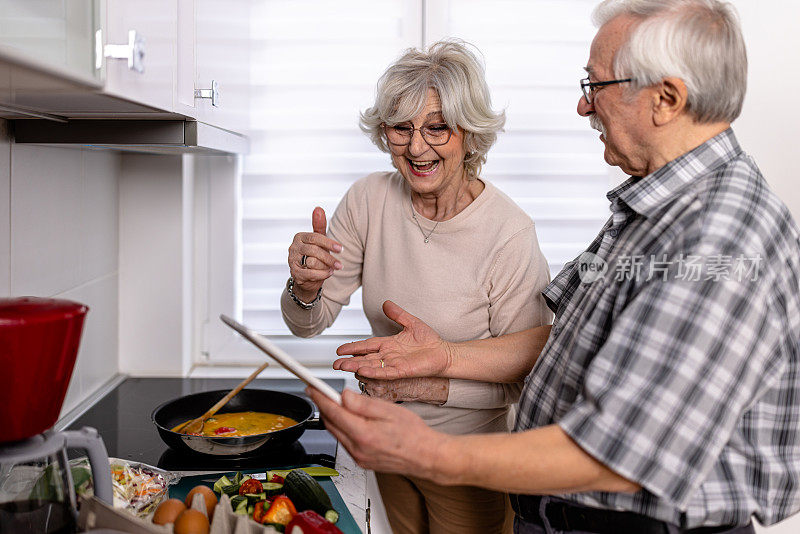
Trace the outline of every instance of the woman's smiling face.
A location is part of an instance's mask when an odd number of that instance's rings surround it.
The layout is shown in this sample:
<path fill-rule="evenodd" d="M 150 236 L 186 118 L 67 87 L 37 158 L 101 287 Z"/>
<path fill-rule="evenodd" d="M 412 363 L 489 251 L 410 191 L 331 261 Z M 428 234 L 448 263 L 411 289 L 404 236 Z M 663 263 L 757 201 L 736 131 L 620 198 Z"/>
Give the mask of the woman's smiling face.
<path fill-rule="evenodd" d="M 418 129 L 424 126 L 447 126 L 442 114 L 441 102 L 435 89 L 428 89 L 427 98 L 423 111 L 410 122 L 415 129 L 410 142 L 407 146 L 389 145 L 393 163 L 416 194 L 437 194 L 456 184 L 461 180 L 466 178 L 463 165 L 465 154 L 463 139 L 463 132 L 459 129 L 452 133 L 447 143 L 439 146 L 430 146 L 423 138 Z"/>

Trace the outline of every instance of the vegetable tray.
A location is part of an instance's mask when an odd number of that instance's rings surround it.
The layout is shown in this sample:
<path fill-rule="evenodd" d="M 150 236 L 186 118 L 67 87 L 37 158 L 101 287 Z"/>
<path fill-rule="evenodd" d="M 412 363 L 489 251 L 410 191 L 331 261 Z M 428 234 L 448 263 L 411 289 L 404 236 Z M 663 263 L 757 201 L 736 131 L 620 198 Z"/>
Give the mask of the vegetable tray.
<path fill-rule="evenodd" d="M 350 513 L 341 496 L 329 476 L 320 477 L 314 476 L 315 480 L 322 486 L 330 498 L 334 508 L 340 514 L 336 526 L 345 534 L 362 534 L 361 530 Z M 177 484 L 169 487 L 169 497 L 183 500 L 192 488 L 201 484 L 212 488 L 214 483 L 208 481 L 225 476 L 233 477 L 236 472 L 221 472 L 215 473 L 182 477 Z M 265 469 L 257 470 L 241 470 L 242 474 L 264 473 Z"/>

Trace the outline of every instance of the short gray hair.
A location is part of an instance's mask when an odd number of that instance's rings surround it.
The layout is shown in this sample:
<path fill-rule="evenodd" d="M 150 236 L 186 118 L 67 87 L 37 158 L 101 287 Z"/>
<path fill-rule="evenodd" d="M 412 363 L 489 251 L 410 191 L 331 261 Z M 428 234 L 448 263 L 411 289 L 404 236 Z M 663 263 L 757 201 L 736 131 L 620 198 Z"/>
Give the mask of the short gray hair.
<path fill-rule="evenodd" d="M 598 28 L 620 15 L 632 16 L 641 19 L 631 32 L 628 40 L 615 54 L 613 69 L 616 78 L 634 78 L 630 88 L 636 90 L 659 82 L 666 77 L 680 77 L 687 86 L 687 111 L 698 123 L 731 122 L 739 116 L 746 91 L 747 79 L 747 55 L 736 11 L 730 3 L 717 0 L 605 0 L 594 10 L 593 19 Z"/>
<path fill-rule="evenodd" d="M 478 176 L 487 154 L 505 123 L 505 111 L 497 113 L 492 110 L 490 95 L 482 63 L 465 42 L 457 39 L 446 39 L 430 45 L 427 50 L 409 49 L 383 73 L 377 84 L 375 104 L 360 114 L 360 127 L 382 151 L 389 152 L 382 130 L 382 123 L 392 125 L 409 121 L 421 113 L 425 105 L 429 88 L 434 89 L 440 98 L 444 120 L 451 129 L 459 127 L 464 131 L 465 167 L 468 177 L 474 178 Z"/>

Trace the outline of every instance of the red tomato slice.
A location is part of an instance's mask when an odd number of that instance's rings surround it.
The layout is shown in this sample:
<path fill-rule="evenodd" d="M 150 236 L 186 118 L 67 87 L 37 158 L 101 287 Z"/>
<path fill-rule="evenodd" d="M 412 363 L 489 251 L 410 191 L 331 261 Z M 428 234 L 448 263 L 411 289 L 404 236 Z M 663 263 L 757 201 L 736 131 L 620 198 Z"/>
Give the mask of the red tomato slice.
<path fill-rule="evenodd" d="M 239 489 L 239 495 L 252 494 L 260 494 L 263 490 L 263 486 L 261 482 L 252 478 L 247 480 L 242 483 Z"/>

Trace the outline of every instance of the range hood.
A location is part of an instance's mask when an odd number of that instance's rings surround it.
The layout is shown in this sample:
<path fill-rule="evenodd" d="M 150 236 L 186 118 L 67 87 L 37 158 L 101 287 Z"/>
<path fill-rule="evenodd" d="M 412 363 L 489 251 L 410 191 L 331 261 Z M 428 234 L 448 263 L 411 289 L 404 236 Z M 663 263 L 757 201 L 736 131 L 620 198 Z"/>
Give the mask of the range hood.
<path fill-rule="evenodd" d="M 11 129 L 16 143 L 64 147 L 72 147 L 157 154 L 208 153 L 228 154 L 233 153 L 246 153 L 249 147 L 248 138 L 242 135 L 197 121 L 181 120 L 71 119 L 64 122 L 56 122 L 44 119 L 19 119 L 11 121 Z"/>

